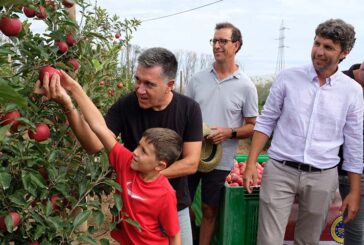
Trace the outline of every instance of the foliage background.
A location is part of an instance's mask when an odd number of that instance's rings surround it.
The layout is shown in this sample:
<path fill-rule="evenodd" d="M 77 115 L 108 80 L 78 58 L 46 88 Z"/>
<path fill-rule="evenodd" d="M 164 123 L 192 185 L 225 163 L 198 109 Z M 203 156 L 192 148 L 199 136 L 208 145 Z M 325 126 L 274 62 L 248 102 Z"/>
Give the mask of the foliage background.
<path fill-rule="evenodd" d="M 113 177 L 108 164 L 107 157 L 103 152 L 95 156 L 86 155 L 72 135 L 65 114 L 59 106 L 43 97 L 32 93 L 34 83 L 38 78 L 40 68 L 45 65 L 51 65 L 59 69 L 64 69 L 80 83 L 88 94 L 102 111 L 109 107 L 119 96 L 127 92 L 132 87 L 130 76 L 118 64 L 118 53 L 127 45 L 140 22 L 136 19 L 122 20 L 116 16 L 111 16 L 102 8 L 81 0 L 76 0 L 81 14 L 81 21 L 77 23 L 71 19 L 61 1 L 41 1 L 2 1 L 0 8 L 0 18 L 4 16 L 17 16 L 24 20 L 22 32 L 16 37 L 7 38 L 0 33 L 0 116 L 15 110 L 21 113 L 21 117 L 16 119 L 22 123 L 16 130 L 10 130 L 11 125 L 5 125 L 0 121 L 0 216 L 5 218 L 7 230 L 0 230 L 0 244 L 7 244 L 11 241 L 17 244 L 27 244 L 34 240 L 42 244 L 76 244 L 82 241 L 91 244 L 96 244 L 93 235 L 104 221 L 104 215 L 101 209 L 100 197 L 104 194 L 110 194 L 115 189 L 120 190 Z M 47 123 L 51 131 L 51 137 L 42 143 L 28 138 L 28 129 L 35 129 L 35 123 Z M 48 17 L 44 20 L 37 18 L 27 18 L 23 16 L 22 7 L 27 6 L 37 11 L 39 5 L 45 6 Z M 78 42 L 64 54 L 59 54 L 55 41 L 65 40 L 67 34 L 72 34 Z M 43 33 L 32 33 L 31 24 L 42 20 L 47 26 Z M 9 212 L 18 212 L 21 216 L 21 223 L 13 228 Z M 119 195 L 114 195 L 115 205 L 110 207 L 113 214 L 117 214 L 122 205 Z M 66 62 L 71 58 L 76 58 L 82 66 L 75 72 Z M 85 230 L 80 230 L 81 224 L 92 218 L 94 225 Z M 120 39 L 113 38 L 116 32 L 122 34 Z M 101 244 L 109 244 L 108 239 L 102 239 Z M 123 82 L 123 88 L 116 87 L 119 82 Z M 105 85 L 100 86 L 100 81 L 104 81 Z M 115 227 L 114 222 L 109 229 Z"/>

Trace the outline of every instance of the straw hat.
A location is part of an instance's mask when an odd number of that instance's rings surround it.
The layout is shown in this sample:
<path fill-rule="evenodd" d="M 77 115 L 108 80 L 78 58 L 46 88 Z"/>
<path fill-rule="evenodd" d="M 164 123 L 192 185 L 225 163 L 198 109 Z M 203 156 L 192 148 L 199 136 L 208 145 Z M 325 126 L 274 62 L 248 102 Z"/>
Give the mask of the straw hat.
<path fill-rule="evenodd" d="M 209 128 L 207 124 L 203 123 L 203 134 L 204 140 L 202 143 L 200 162 L 198 167 L 198 171 L 203 172 L 209 172 L 213 170 L 219 163 L 221 159 L 222 155 L 222 148 L 221 144 L 213 144 L 211 140 L 207 139 L 207 136 L 211 133 L 211 129 Z"/>

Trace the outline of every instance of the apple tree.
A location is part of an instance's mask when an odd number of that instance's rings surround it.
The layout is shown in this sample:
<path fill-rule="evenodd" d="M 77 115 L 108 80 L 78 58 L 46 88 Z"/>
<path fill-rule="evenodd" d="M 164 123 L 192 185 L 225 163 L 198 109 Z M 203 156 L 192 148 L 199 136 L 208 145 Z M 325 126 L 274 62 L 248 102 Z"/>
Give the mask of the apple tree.
<path fill-rule="evenodd" d="M 0 198 L 0 244 L 7 244 L 11 242 L 15 244 L 76 244 L 82 242 L 89 244 L 97 244 L 93 235 L 105 219 L 101 206 L 100 196 L 104 194 L 112 194 L 115 189 L 120 191 L 120 186 L 114 181 L 113 174 L 109 167 L 106 154 L 88 155 L 80 146 L 72 135 L 65 113 L 57 104 L 40 95 L 33 94 L 34 82 L 39 79 L 41 68 L 64 69 L 79 82 L 103 113 L 119 96 L 127 92 L 131 85 L 131 78 L 126 76 L 118 63 L 119 50 L 127 45 L 140 22 L 135 19 L 122 20 L 117 16 L 110 16 L 107 11 L 84 0 L 37 0 L 33 1 L 3 0 L 0 7 Z M 110 207 L 113 214 L 117 214 L 122 205 L 120 198 L 114 194 L 115 205 Z M 73 19 L 69 9 L 75 7 L 76 3 L 78 11 L 77 21 Z M 93 223 L 84 229 L 82 224 L 89 219 Z M 100 244 L 109 244 L 105 238 Z M 43 26 L 44 30 L 39 31 L 39 26 Z M 116 224 L 110 224 L 111 230 Z"/>

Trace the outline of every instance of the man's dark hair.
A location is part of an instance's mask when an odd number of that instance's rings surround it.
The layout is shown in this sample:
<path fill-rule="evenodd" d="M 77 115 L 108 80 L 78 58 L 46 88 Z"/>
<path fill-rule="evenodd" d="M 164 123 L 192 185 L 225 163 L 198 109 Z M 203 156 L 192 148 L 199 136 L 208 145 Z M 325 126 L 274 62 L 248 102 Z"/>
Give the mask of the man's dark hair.
<path fill-rule="evenodd" d="M 240 45 L 237 50 L 236 53 L 240 50 L 243 44 L 242 36 L 240 30 L 232 24 L 228 22 L 225 22 L 221 23 L 217 23 L 215 27 L 215 30 L 218 30 L 227 28 L 232 30 L 232 34 L 231 39 L 233 42 L 239 41 Z"/>
<path fill-rule="evenodd" d="M 176 78 L 178 62 L 174 54 L 170 51 L 164 48 L 158 47 L 153 47 L 155 48 L 150 48 L 142 52 L 138 58 L 138 63 L 148 68 L 159 66 L 162 68 L 162 73 L 161 75 L 168 78 L 169 79 L 174 79 Z"/>
<path fill-rule="evenodd" d="M 340 45 L 342 49 L 342 51 L 345 51 L 350 52 L 354 45 L 356 38 L 355 39 L 355 34 L 354 27 L 340 19 L 330 19 L 320 24 L 319 24 L 315 31 L 316 36 L 319 36 L 325 38 L 330 39 L 335 43 L 340 43 Z"/>
<path fill-rule="evenodd" d="M 148 143 L 153 145 L 155 149 L 156 159 L 167 162 L 167 167 L 174 162 L 179 158 L 182 151 L 183 140 L 175 131 L 167 128 L 150 128 L 145 131 L 142 136 Z"/>

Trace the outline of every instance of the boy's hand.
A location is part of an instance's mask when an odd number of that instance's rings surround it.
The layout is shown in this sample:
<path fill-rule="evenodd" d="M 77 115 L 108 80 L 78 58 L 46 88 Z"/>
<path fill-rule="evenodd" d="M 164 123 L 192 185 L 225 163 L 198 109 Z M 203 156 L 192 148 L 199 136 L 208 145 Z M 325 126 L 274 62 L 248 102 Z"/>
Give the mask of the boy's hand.
<path fill-rule="evenodd" d="M 72 101 L 70 97 L 67 93 L 63 86 L 61 84 L 61 79 L 59 75 L 54 75 L 50 78 L 49 79 L 49 74 L 47 71 L 45 74 L 42 83 L 40 80 L 36 81 L 33 91 L 36 94 L 40 94 L 44 95 L 49 99 L 51 99 L 64 106 L 68 104 L 72 103 Z M 61 71 L 62 77 L 63 80 L 63 76 L 62 72 L 65 74 L 63 71 Z"/>

